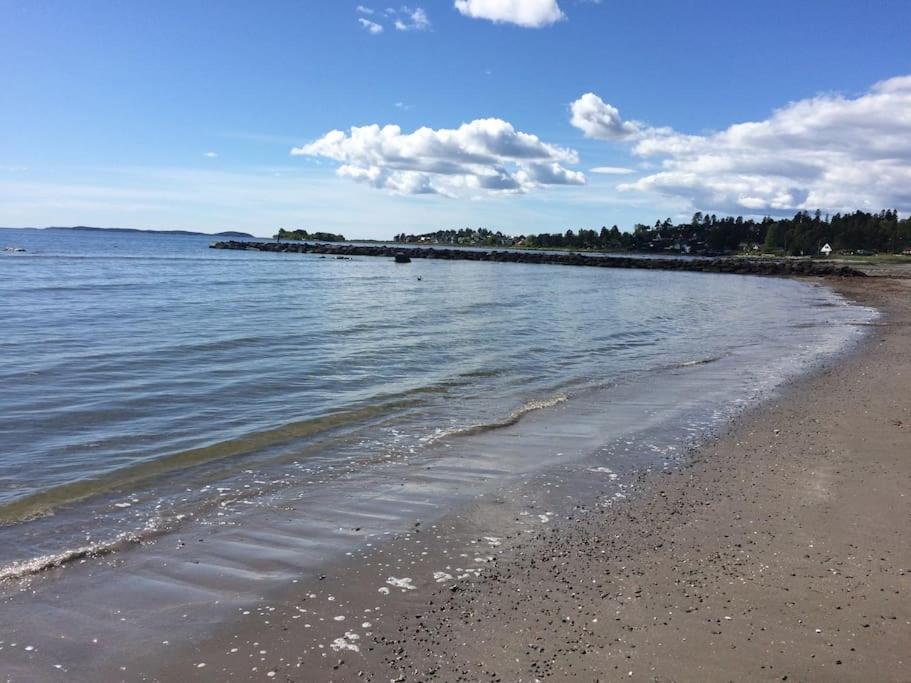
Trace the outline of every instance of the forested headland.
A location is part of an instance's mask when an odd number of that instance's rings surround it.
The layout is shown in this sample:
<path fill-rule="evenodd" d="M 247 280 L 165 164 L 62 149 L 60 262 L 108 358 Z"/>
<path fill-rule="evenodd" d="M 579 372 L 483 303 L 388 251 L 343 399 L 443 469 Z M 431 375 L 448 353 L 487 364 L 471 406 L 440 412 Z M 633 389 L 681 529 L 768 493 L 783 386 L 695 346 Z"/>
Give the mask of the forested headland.
<path fill-rule="evenodd" d="M 825 244 L 829 244 L 835 253 L 855 253 L 859 252 L 900 253 L 911 248 L 911 218 L 900 219 L 896 211 L 888 210 L 872 213 L 859 211 L 826 215 L 802 211 L 789 218 L 771 218 L 718 217 L 714 214 L 695 213 L 689 222 L 676 224 L 669 218 L 652 225 L 637 224 L 631 232 L 621 231 L 616 224 L 610 228 L 566 230 L 562 233 L 547 233 L 512 236 L 484 228 L 466 228 L 455 230 L 444 230 L 416 235 L 402 233 L 395 236 L 395 242 L 469 246 L 626 251 L 699 254 L 766 253 L 789 255 L 816 255 Z"/>

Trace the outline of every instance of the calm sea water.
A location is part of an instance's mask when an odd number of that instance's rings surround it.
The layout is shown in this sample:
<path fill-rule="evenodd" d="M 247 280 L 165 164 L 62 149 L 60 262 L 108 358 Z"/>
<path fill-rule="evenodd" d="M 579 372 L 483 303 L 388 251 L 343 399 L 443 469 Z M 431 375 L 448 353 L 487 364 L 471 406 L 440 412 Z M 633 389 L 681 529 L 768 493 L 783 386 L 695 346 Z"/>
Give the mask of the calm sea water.
<path fill-rule="evenodd" d="M 848 304 L 823 287 L 783 280 L 720 275 L 421 260 L 405 266 L 374 258 L 351 259 L 210 250 L 207 237 L 0 229 L 0 246 L 24 247 L 26 252 L 0 256 L 0 574 L 8 579 L 99 549 L 155 533 L 224 509 L 226 503 L 250 503 L 279 490 L 292 491 L 334 471 L 364 474 L 391 461 L 402 462 L 465 437 L 535 419 L 556 407 L 572 411 L 594 392 L 624 386 L 627 422 L 648 414 L 649 403 L 681 403 L 711 395 L 718 408 L 742 403 L 754 388 L 775 385 L 824 354 L 841 350 L 871 313 Z M 690 395 L 662 395 L 663 377 L 693 367 Z M 724 372 L 698 374 L 700 366 L 723 363 Z"/>

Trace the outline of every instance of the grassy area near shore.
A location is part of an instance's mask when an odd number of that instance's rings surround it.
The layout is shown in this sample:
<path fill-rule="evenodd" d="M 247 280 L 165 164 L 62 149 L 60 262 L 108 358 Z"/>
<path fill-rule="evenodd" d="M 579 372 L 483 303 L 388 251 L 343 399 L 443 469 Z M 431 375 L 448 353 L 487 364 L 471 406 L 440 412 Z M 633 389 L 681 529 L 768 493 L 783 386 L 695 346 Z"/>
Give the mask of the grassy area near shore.
<path fill-rule="evenodd" d="M 883 254 L 863 255 L 852 255 L 838 256 L 828 259 L 834 262 L 857 266 L 870 265 L 907 265 L 911 266 L 911 255 L 881 253 Z"/>

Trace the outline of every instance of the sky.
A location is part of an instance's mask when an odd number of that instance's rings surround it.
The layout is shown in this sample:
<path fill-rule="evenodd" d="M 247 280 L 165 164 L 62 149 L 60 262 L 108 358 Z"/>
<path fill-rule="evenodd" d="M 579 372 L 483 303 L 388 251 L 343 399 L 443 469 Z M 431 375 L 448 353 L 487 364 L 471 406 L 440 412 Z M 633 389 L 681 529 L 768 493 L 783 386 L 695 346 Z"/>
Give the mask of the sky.
<path fill-rule="evenodd" d="M 668 217 L 684 221 L 695 211 L 763 216 L 793 213 L 798 210 L 911 209 L 911 3 L 906 0 L 762 0 L 430 0 L 404 5 L 364 0 L 171 1 L 155 2 L 0 0 L 0 226 L 87 225 L 272 234 L 280 227 L 339 232 L 350 238 L 389 238 L 396 233 L 479 226 L 516 234 L 617 225 L 622 229 Z"/>

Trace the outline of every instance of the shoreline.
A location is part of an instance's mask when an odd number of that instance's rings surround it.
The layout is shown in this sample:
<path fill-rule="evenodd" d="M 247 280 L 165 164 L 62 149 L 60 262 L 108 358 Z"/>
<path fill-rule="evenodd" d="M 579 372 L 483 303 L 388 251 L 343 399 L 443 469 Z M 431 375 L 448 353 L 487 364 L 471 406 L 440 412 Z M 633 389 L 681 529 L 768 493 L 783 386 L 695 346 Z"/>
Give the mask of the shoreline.
<path fill-rule="evenodd" d="M 347 562 L 328 566 L 320 579 L 295 590 L 295 597 L 265 596 L 256 621 L 235 625 L 149 673 L 156 681 L 188 676 L 206 680 L 265 677 L 291 681 L 318 680 L 686 680 L 855 680 L 875 673 L 879 680 L 904 680 L 911 637 L 911 603 L 907 601 L 911 555 L 903 533 L 911 508 L 907 487 L 911 474 L 911 411 L 901 375 L 911 352 L 906 330 L 911 314 L 909 281 L 872 278 L 832 284 L 839 293 L 885 313 L 875 332 L 845 357 L 782 388 L 778 397 L 740 416 L 726 432 L 696 450 L 681 467 L 645 472 L 626 486 L 638 494 L 625 500 L 599 500 L 595 481 L 587 491 L 575 490 L 576 503 L 562 520 L 549 506 L 567 496 L 544 481 L 530 482 L 510 499 L 491 494 L 425 530 L 420 528 Z M 514 531 L 499 538 L 484 533 L 511 520 Z M 523 527 L 522 513 L 542 518 L 534 530 Z"/>
<path fill-rule="evenodd" d="M 620 676 L 613 638 L 629 640 L 645 626 L 624 624 L 621 631 L 602 631 L 639 604 L 654 568 L 633 563 L 678 541 L 671 533 L 687 512 L 711 510 L 717 501 L 737 498 L 736 484 L 707 469 L 700 490 L 683 490 L 670 512 L 665 505 L 680 474 L 692 473 L 727 436 L 717 434 L 732 424 L 741 431 L 781 401 L 797 401 L 836 365 L 856 363 L 874 349 L 873 334 L 892 333 L 888 323 L 873 323 L 875 331 L 860 342 L 782 385 L 757 405 L 733 411 L 701 446 L 691 450 L 660 453 L 645 473 L 632 462 L 663 442 L 644 424 L 642 438 L 620 440 L 618 450 L 580 465 L 557 463 L 481 490 L 441 516 L 433 513 L 434 497 L 413 496 L 415 484 L 428 493 L 473 471 L 483 474 L 494 464 L 482 458 L 418 468 L 390 488 L 381 508 L 373 504 L 374 490 L 362 498 L 373 514 L 417 513 L 417 518 L 397 532 L 384 532 L 348 553 L 310 545 L 308 530 L 295 525 L 283 506 L 264 511 L 266 525 L 241 526 L 219 546 L 216 536 L 185 531 L 206 549 L 179 559 L 162 541 L 150 544 L 148 553 L 92 559 L 77 574 L 87 579 L 97 607 L 82 608 L 49 594 L 31 603 L 40 623 L 52 614 L 89 623 L 122 614 L 114 608 L 124 599 L 153 618 L 128 627 L 147 634 L 124 648 L 94 626 L 50 629 L 57 644 L 25 637 L 17 627 L 10 630 L 16 642 L 37 644 L 47 680 L 60 680 L 48 669 L 56 662 L 73 665 L 72 680 L 260 680 L 477 680 L 486 678 L 517 681 L 612 678 Z M 820 282 L 851 298 L 889 311 L 895 302 L 874 300 L 883 280 L 873 278 Z M 340 501 L 325 497 L 312 509 L 327 522 L 325 537 L 366 533 L 338 515 Z M 542 423 L 557 457 L 575 435 L 575 411 L 558 416 Z M 143 581 L 159 585 L 164 575 L 174 581 L 167 590 L 184 596 L 171 606 L 140 597 Z M 205 561 L 240 543 L 248 532 L 248 551 L 265 553 L 261 563 L 252 557 L 240 564 Z M 496 437 L 515 458 L 529 455 L 509 428 Z M 319 572 L 295 570 L 294 547 L 319 559 Z M 97 635 L 82 667 L 66 652 Z M 680 580 L 675 570 L 663 576 L 668 596 Z M 612 593 L 608 588 L 624 577 L 639 583 Z M 626 654 L 639 659 L 647 644 L 635 644 Z M 18 680 L 30 668 L 11 668 L 8 680 Z M 737 368 L 718 364 L 720 381 Z M 641 617 L 664 618 L 652 605 Z M 595 402 L 586 408 L 598 414 L 608 405 Z M 714 678 L 694 669 L 686 679 Z M 652 680 L 637 666 L 633 678 Z M 729 471 L 732 459 L 722 452 L 721 461 Z M 910 281 L 894 284 L 906 295 Z M 738 678 L 755 678 L 754 672 L 742 671 Z M 129 599 L 131 583 L 141 590 Z M 479 454 L 487 451 L 479 434 Z M 121 622 L 135 622 L 128 611 Z"/>
<path fill-rule="evenodd" d="M 357 256 L 395 258 L 396 263 L 409 263 L 411 258 L 426 259 L 482 261 L 513 263 L 697 272 L 749 275 L 865 277 L 862 271 L 847 266 L 824 262 L 789 260 L 746 259 L 733 257 L 708 258 L 696 257 L 692 258 L 667 256 L 657 257 L 638 255 L 584 254 L 572 251 L 561 253 L 515 250 L 492 250 L 469 248 L 440 248 L 416 246 L 366 246 L 346 244 L 302 242 L 242 242 L 230 240 L 210 243 L 210 249 L 283 253 L 312 254 L 342 258 Z"/>

